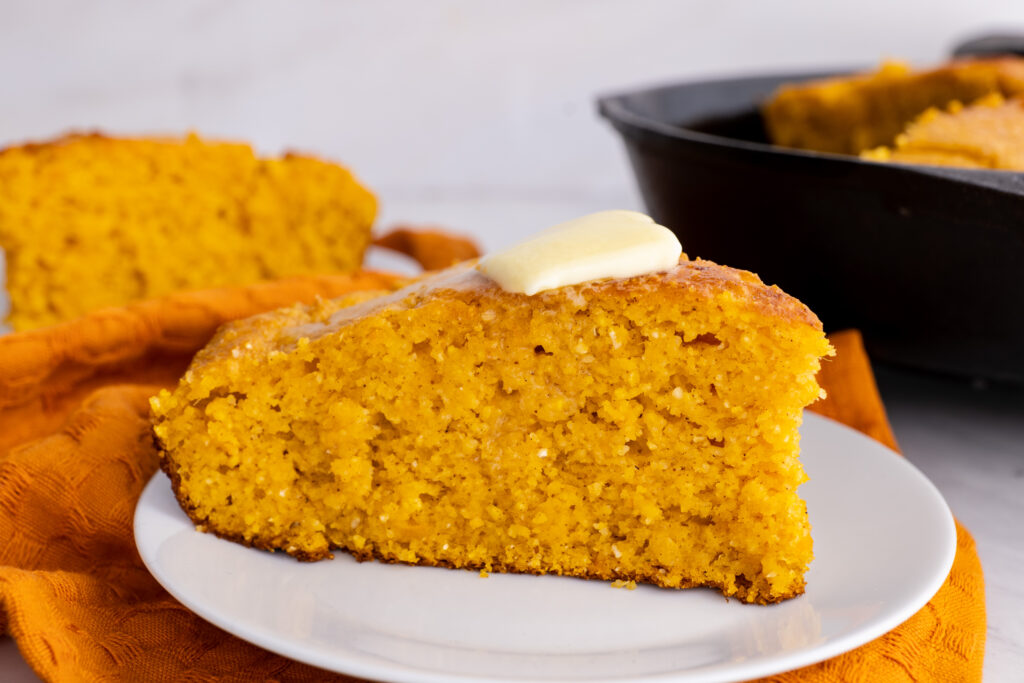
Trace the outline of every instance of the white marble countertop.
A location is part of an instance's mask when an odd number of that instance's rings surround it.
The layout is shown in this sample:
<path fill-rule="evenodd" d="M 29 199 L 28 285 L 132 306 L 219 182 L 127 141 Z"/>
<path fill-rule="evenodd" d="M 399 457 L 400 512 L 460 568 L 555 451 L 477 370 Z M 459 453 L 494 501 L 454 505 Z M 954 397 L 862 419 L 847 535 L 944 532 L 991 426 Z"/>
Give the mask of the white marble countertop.
<path fill-rule="evenodd" d="M 51 137 L 70 129 L 97 128 L 116 133 L 199 131 L 209 135 L 251 140 L 263 152 L 295 147 L 348 163 L 381 196 L 381 226 L 400 221 L 435 223 L 476 236 L 490 250 L 537 229 L 586 212 L 609 208 L 641 208 L 624 155 L 611 130 L 594 115 L 593 95 L 655 82 L 734 72 L 825 69 L 832 65 L 873 64 L 883 57 L 904 57 L 924 64 L 942 59 L 956 41 L 987 30 L 1024 27 L 1024 5 L 1017 0 L 977 0 L 971 3 L 928 0 L 841 0 L 824 5 L 810 0 L 779 0 L 771 3 L 689 0 L 601 0 L 589 3 L 545 0 L 499 3 L 454 0 L 353 3 L 200 0 L 160 3 L 11 0 L 0 5 L 0 77 L 5 89 L 5 106 L 0 107 L 0 145 Z M 955 513 L 976 537 L 986 577 L 989 621 L 985 678 L 995 682 L 1022 680 L 1024 652 L 1024 388 L 988 387 L 879 367 L 879 383 L 903 452 L 937 484 Z M 10 638 L 0 638 L 0 681 L 34 680 Z M 403 267 L 409 264 L 377 254 L 372 264 Z"/>

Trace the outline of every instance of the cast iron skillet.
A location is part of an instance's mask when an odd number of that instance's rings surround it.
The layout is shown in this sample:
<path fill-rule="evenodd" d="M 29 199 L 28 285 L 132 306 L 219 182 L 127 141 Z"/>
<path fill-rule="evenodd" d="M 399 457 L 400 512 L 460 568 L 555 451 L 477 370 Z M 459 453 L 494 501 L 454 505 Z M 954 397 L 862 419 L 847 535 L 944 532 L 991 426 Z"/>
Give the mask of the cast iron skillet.
<path fill-rule="evenodd" d="M 955 374 L 1024 383 L 1024 173 L 873 163 L 852 157 L 772 147 L 767 141 L 757 106 L 780 85 L 829 74 L 787 74 L 707 81 L 653 88 L 599 98 L 599 111 L 622 135 L 644 200 L 653 218 L 677 232 L 687 254 L 751 270 L 805 302 L 822 320 L 827 330 L 860 328 L 873 358 Z"/>

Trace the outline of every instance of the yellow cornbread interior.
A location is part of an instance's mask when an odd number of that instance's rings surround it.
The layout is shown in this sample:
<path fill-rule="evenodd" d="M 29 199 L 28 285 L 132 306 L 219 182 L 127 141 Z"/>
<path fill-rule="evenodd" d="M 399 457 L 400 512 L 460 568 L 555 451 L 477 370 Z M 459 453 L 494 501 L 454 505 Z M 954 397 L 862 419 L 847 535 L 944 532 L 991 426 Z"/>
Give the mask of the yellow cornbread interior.
<path fill-rule="evenodd" d="M 385 305 L 344 308 L 353 298 L 290 309 L 229 326 L 196 360 L 176 390 L 153 398 L 154 428 L 182 505 L 202 527 L 236 540 L 314 560 L 340 547 L 362 559 L 648 582 L 667 587 L 711 586 L 750 602 L 773 602 L 801 593 L 813 548 L 806 509 L 796 490 L 806 478 L 797 456 L 801 409 L 821 394 L 815 379 L 820 357 L 831 351 L 819 327 L 761 310 L 731 290 L 701 291 L 671 282 L 632 295 L 598 284 L 562 288 L 533 297 L 505 293 L 493 287 L 478 291 L 438 288 L 428 294 L 400 293 Z"/>
<path fill-rule="evenodd" d="M 18 331 L 70 319 L 94 309 L 186 289 L 238 283 L 309 272 L 349 272 L 360 267 L 376 209 L 375 198 L 342 167 L 305 156 L 259 159 L 248 145 L 205 142 L 192 135 L 184 139 L 114 139 L 97 136 L 76 136 L 45 144 L 11 148 L 0 152 L 0 246 L 7 255 L 7 287 L 12 304 L 8 323 Z"/>
<path fill-rule="evenodd" d="M 844 154 L 856 154 L 884 145 L 890 145 L 911 121 L 930 108 L 943 107 L 954 101 L 968 102 L 995 93 L 1010 97 L 1024 92 L 1024 60 L 1007 57 L 987 59 L 968 59 L 951 62 L 934 69 L 918 71 L 901 62 L 886 62 L 876 72 L 781 86 L 763 106 L 762 111 L 767 131 L 772 142 L 780 146 Z"/>
<path fill-rule="evenodd" d="M 1019 97 L 1007 100 L 996 92 L 966 106 L 955 100 L 942 110 L 933 107 L 915 119 L 890 147 L 879 147 L 862 153 L 860 157 L 875 161 L 1008 170 L 1024 170 L 1024 101 Z"/>

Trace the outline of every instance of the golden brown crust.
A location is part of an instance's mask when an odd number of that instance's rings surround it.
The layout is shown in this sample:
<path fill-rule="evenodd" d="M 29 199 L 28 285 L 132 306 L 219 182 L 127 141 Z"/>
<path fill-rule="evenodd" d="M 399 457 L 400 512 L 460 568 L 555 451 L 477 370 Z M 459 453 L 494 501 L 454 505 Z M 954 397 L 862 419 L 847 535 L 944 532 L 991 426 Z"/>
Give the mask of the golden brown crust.
<path fill-rule="evenodd" d="M 743 304 L 751 313 L 771 318 L 779 323 L 805 325 L 821 331 L 821 322 L 808 307 L 776 286 L 764 284 L 755 274 L 701 259 L 690 260 L 684 255 L 676 267 L 666 272 L 621 279 L 603 279 L 543 292 L 532 296 L 507 292 L 477 270 L 475 261 L 468 261 L 418 280 L 397 291 L 337 310 L 338 306 L 322 308 L 284 309 L 252 318 L 235 321 L 224 325 L 213 340 L 197 356 L 191 367 L 198 369 L 238 352 L 242 339 L 253 342 L 249 352 L 260 353 L 263 346 L 271 343 L 271 336 L 315 339 L 335 331 L 349 322 L 388 308 L 411 309 L 436 297 L 451 297 L 469 301 L 530 299 L 542 304 L 550 297 L 642 297 L 652 292 L 672 292 L 679 301 L 698 303 L 726 295 Z"/>
<path fill-rule="evenodd" d="M 473 264 L 465 264 L 462 271 L 451 269 L 447 275 L 425 280 L 392 295 L 395 300 L 410 294 L 408 307 L 413 307 L 420 301 L 433 294 L 440 294 L 449 290 L 464 298 L 475 299 L 535 299 L 540 302 L 552 297 L 595 296 L 599 297 L 640 298 L 654 291 L 673 292 L 679 300 L 705 301 L 726 293 L 731 293 L 737 301 L 743 301 L 750 311 L 787 322 L 804 323 L 820 329 L 821 324 L 816 315 L 803 304 L 777 287 L 765 285 L 756 274 L 701 259 L 690 260 L 684 255 L 677 266 L 668 271 L 629 278 L 614 278 L 598 280 L 542 292 L 532 297 L 504 291 L 494 282 L 473 268 Z"/>
<path fill-rule="evenodd" d="M 195 133 L 188 133 L 184 135 L 126 136 L 112 136 L 96 129 L 79 131 L 71 130 L 59 136 L 46 140 L 32 141 L 0 147 L 0 155 L 16 149 L 35 153 L 46 149 L 58 147 L 73 142 L 87 140 L 99 142 L 118 143 L 137 141 L 159 142 L 171 144 L 178 143 L 188 139 L 199 139 Z M 283 159 L 302 159 L 334 164 L 331 160 L 313 154 L 302 152 L 288 151 L 279 156 Z M 249 147 L 249 142 L 221 139 L 203 139 L 204 144 L 223 145 L 235 145 Z M 401 252 L 401 247 L 395 249 Z"/>
<path fill-rule="evenodd" d="M 881 70 L 845 76 L 834 76 L 780 87 L 777 94 L 788 93 L 799 93 L 814 94 L 833 87 L 853 88 L 879 82 L 883 76 L 895 83 L 903 84 L 915 82 L 933 83 L 967 79 L 981 76 L 994 85 L 1009 89 L 1024 89 L 1024 59 L 1008 56 L 992 58 L 965 58 L 953 60 L 933 68 L 916 71 L 899 62 L 884 64 Z"/>
<path fill-rule="evenodd" d="M 751 311 L 788 322 L 806 324 L 818 329 L 822 328 L 820 320 L 806 305 L 774 285 L 767 285 L 754 273 L 717 264 L 711 261 L 699 259 L 683 262 L 668 274 L 670 280 L 683 286 L 679 291 L 681 297 L 695 295 L 702 299 L 707 299 L 723 292 L 730 291 L 740 300 L 748 302 Z M 656 276 L 647 276 L 638 287 L 631 287 L 628 280 L 619 280 L 612 283 L 623 295 L 640 295 L 644 286 L 650 287 Z"/>
<path fill-rule="evenodd" d="M 393 293 L 334 312 L 329 317 L 319 318 L 311 311 L 284 326 L 280 332 L 294 338 L 304 337 L 315 339 L 335 331 L 349 322 L 385 309 L 411 309 L 439 297 L 476 301 L 534 301 L 541 305 L 552 297 L 590 297 L 641 298 L 655 291 L 674 296 L 681 302 L 705 302 L 721 295 L 730 296 L 752 313 L 770 317 L 779 323 L 804 324 L 821 331 L 821 322 L 808 307 L 776 286 L 765 285 L 755 274 L 700 259 L 691 261 L 684 255 L 677 266 L 668 271 L 629 278 L 596 280 L 531 295 L 507 292 L 477 270 L 475 261 L 468 261 L 415 282 Z M 253 326 L 251 322 L 241 321 L 225 326 L 222 334 L 203 351 L 213 361 L 231 352 L 237 337 L 231 331 Z M 282 313 L 271 313 L 266 317 L 280 319 Z"/>

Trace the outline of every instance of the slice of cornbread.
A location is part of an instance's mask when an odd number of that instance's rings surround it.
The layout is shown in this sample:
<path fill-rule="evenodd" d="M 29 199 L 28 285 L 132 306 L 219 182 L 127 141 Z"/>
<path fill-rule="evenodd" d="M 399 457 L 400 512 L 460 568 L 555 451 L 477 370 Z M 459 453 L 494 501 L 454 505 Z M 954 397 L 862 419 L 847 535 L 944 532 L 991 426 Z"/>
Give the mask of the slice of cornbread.
<path fill-rule="evenodd" d="M 561 287 L 530 296 L 505 292 L 468 262 L 389 295 L 357 303 L 352 298 L 284 310 L 227 325 L 201 353 L 173 392 L 164 391 L 152 399 L 154 428 L 163 464 L 181 505 L 200 528 L 249 545 L 316 561 L 341 548 L 364 560 L 646 582 L 665 587 L 711 586 L 749 602 L 771 603 L 800 594 L 813 549 L 806 509 L 796 490 L 806 478 L 797 455 L 802 408 L 822 393 L 815 379 L 821 357 L 831 352 L 818 320 L 805 306 L 751 274 L 685 256 L 668 272 Z"/>
<path fill-rule="evenodd" d="M 861 153 L 862 158 L 878 161 L 1008 170 L 1024 170 L 1024 98 L 1019 97 L 1008 100 L 997 94 L 992 94 L 965 107 L 960 102 L 953 102 L 943 110 L 934 108 L 927 111 L 910 124 L 897 138 L 892 147 L 881 147 Z"/>
<path fill-rule="evenodd" d="M 933 69 L 917 71 L 900 62 L 885 63 L 877 72 L 782 86 L 761 108 L 770 139 L 777 145 L 826 152 L 853 154 L 893 142 L 910 121 L 932 107 L 944 107 L 954 100 L 969 102 L 995 92 L 1008 97 L 1024 92 L 1024 59 L 1013 57 L 956 60 Z"/>
<path fill-rule="evenodd" d="M 360 267 L 377 205 L 374 198 L 345 168 L 309 157 L 258 158 L 248 145 L 205 142 L 193 135 L 182 139 L 116 139 L 87 134 L 0 151 L 0 245 L 7 258 L 7 287 L 11 301 L 10 324 L 19 330 L 55 323 L 101 307 L 190 288 L 250 282 L 273 277 L 314 272 L 350 272 Z"/>

